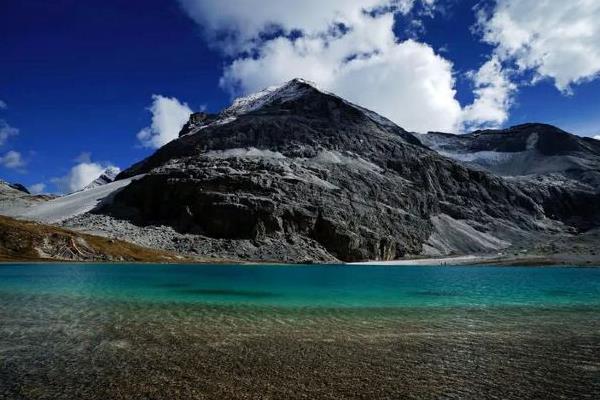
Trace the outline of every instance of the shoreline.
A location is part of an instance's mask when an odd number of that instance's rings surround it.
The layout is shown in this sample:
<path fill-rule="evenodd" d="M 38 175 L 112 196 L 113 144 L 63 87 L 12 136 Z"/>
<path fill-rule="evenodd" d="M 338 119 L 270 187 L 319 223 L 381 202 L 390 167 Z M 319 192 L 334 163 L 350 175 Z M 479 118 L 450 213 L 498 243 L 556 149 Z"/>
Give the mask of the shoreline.
<path fill-rule="evenodd" d="M 205 266 L 219 265 L 224 267 L 231 266 L 269 266 L 273 267 L 284 266 L 300 266 L 304 267 L 319 266 L 364 266 L 409 267 L 420 266 L 451 267 L 459 266 L 486 267 L 492 266 L 503 267 L 566 267 L 589 268 L 600 268 L 600 261 L 579 258 L 575 256 L 554 257 L 542 256 L 514 257 L 485 255 L 460 255 L 462 256 L 445 257 L 413 258 L 388 261 L 372 261 L 329 263 L 289 263 L 265 260 L 266 261 L 220 260 L 209 261 L 203 260 L 194 261 L 188 260 L 163 262 L 159 261 L 134 262 L 128 261 L 85 261 L 46 259 L 40 260 L 25 259 L 21 260 L 0 260 L 0 266 L 20 264 L 28 265 L 55 264 L 93 265 L 97 264 L 114 265 L 182 265 Z"/>
<path fill-rule="evenodd" d="M 372 261 L 349 263 L 351 265 L 378 266 L 449 266 L 496 266 L 500 267 L 504 266 L 529 267 L 565 267 L 569 266 L 576 267 L 588 267 L 593 268 L 600 267 L 600 260 L 592 260 L 580 258 L 576 256 L 553 257 L 545 256 L 502 256 L 482 255 L 478 256 L 474 255 L 463 255 L 461 256 L 434 258 L 417 258 L 388 261 Z"/>

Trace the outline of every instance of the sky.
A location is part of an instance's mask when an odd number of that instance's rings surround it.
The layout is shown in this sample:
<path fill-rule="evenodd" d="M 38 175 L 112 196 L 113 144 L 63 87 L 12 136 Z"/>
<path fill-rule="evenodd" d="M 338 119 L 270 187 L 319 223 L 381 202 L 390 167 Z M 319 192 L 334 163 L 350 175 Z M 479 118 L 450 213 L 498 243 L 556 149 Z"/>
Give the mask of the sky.
<path fill-rule="evenodd" d="M 256 0 L 146 0 L 140 3 L 126 0 L 4 0 L 0 2 L 0 179 L 24 184 L 34 192 L 66 193 L 81 189 L 110 166 L 124 169 L 175 138 L 192 111 L 218 112 L 237 97 L 298 77 L 313 81 L 321 87 L 386 116 L 411 132 L 444 131 L 458 134 L 481 128 L 500 128 L 526 122 L 546 122 L 583 136 L 600 136 L 600 12 L 600 2 L 596 0 Z"/>

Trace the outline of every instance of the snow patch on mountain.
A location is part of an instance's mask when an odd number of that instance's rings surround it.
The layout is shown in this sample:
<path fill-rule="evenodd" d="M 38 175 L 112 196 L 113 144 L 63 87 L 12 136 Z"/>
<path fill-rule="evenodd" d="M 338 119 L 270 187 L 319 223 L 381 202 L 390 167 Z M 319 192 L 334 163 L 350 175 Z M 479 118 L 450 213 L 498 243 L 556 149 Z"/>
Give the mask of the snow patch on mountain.
<path fill-rule="evenodd" d="M 95 188 L 96 187 L 105 185 L 114 181 L 116 177 L 121 171 L 119 167 L 110 166 L 96 179 L 82 189 L 83 191 Z"/>
<path fill-rule="evenodd" d="M 466 153 L 446 151 L 440 151 L 437 152 L 442 155 L 459 161 L 473 163 L 483 165 L 494 165 L 506 162 L 521 155 L 523 155 L 527 152 L 514 152 L 510 153 L 508 152 L 486 151 L 481 151 L 470 153 Z"/>
<path fill-rule="evenodd" d="M 539 133 L 535 132 L 534 132 L 527 138 L 526 145 L 527 150 L 534 150 L 538 147 L 537 146 L 539 139 Z"/>
<path fill-rule="evenodd" d="M 20 219 L 29 220 L 51 224 L 60 222 L 66 219 L 91 211 L 100 205 L 109 204 L 116 193 L 127 186 L 133 181 L 142 178 L 143 174 L 135 177 L 112 182 L 86 190 L 73 193 L 38 205 L 23 209 L 23 208 L 8 210 L 5 215 L 16 217 Z"/>
<path fill-rule="evenodd" d="M 237 148 L 229 149 L 221 151 L 210 151 L 202 155 L 211 158 L 225 159 L 230 158 L 258 158 L 277 159 L 281 159 L 286 158 L 283 154 L 279 152 L 275 152 L 268 150 L 263 150 L 252 147 L 248 148 Z"/>
<path fill-rule="evenodd" d="M 230 107 L 224 110 L 222 114 L 228 116 L 236 116 L 249 113 L 257 110 L 267 105 L 275 103 L 283 103 L 294 100 L 301 96 L 311 88 L 318 89 L 315 83 L 300 79 L 296 79 L 281 85 L 273 86 L 256 93 L 236 99 Z"/>
<path fill-rule="evenodd" d="M 18 183 L 10 183 L 1 179 L 0 180 L 0 186 L 2 186 L 13 189 L 26 194 L 30 194 L 29 190 L 23 185 Z"/>
<path fill-rule="evenodd" d="M 232 105 L 224 110 L 214 119 L 196 126 L 184 135 L 190 135 L 198 133 L 207 128 L 227 124 L 232 122 L 242 115 L 257 111 L 264 107 L 275 104 L 281 104 L 298 99 L 311 90 L 316 90 L 320 92 L 336 98 L 348 105 L 360 111 L 366 116 L 374 122 L 380 125 L 388 127 L 397 127 L 392 121 L 372 111 L 352 103 L 334 94 L 321 89 L 316 83 L 306 80 L 297 78 L 283 84 L 270 87 L 256 93 L 235 99 Z"/>
<path fill-rule="evenodd" d="M 369 161 L 368 161 L 353 153 L 349 152 L 343 152 L 325 150 L 318 153 L 316 157 L 310 159 L 310 161 L 328 164 L 338 164 L 364 170 L 375 173 L 379 173 L 384 172 L 382 168 Z"/>

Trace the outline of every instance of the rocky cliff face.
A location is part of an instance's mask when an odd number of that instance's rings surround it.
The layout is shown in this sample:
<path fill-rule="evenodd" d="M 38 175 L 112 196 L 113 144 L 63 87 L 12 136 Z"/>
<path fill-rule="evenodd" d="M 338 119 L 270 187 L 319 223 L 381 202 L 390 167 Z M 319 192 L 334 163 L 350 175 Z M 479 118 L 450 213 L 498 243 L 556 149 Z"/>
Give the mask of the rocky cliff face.
<path fill-rule="evenodd" d="M 111 204 L 95 212 L 123 220 L 142 229 L 149 226 L 166 226 L 178 235 L 173 240 L 196 238 L 187 250 L 202 254 L 217 252 L 221 257 L 291 261 L 327 261 L 390 260 L 409 254 L 439 254 L 487 252 L 507 247 L 516 240 L 582 228 L 578 224 L 597 214 L 597 205 L 579 208 L 589 201 L 580 191 L 565 189 L 557 198 L 554 189 L 524 185 L 517 180 L 509 181 L 451 160 L 426 147 L 414 136 L 383 117 L 322 91 L 305 81 L 294 80 L 279 88 L 273 88 L 237 101 L 219 115 L 194 116 L 184 128 L 179 139 L 168 144 L 147 159 L 122 172 L 117 179 L 146 174 L 117 193 Z"/>
<path fill-rule="evenodd" d="M 590 138 L 585 138 L 570 134 L 556 127 L 545 124 L 523 124 L 506 129 L 477 131 L 466 135 L 456 135 L 441 133 L 432 133 L 418 136 L 423 144 L 437 151 L 441 154 L 470 165 L 503 176 L 515 176 L 536 178 L 545 177 L 546 183 L 552 178 L 558 180 L 565 179 L 580 183 L 592 190 L 600 190 L 600 141 Z"/>
<path fill-rule="evenodd" d="M 564 222 L 582 231 L 600 225 L 600 214 L 598 206 L 600 198 L 600 141 L 590 138 L 579 137 L 547 124 L 531 123 L 515 126 L 507 129 L 478 131 L 464 135 L 456 135 L 441 133 L 432 133 L 418 136 L 422 143 L 446 156 L 470 166 L 499 175 L 518 185 L 542 206 L 547 216 Z"/>

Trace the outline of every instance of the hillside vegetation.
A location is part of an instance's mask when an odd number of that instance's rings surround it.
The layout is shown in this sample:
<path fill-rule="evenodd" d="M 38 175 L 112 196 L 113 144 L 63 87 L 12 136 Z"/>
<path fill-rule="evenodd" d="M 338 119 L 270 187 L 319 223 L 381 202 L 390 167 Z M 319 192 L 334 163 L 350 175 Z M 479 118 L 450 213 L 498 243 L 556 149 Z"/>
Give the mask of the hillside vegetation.
<path fill-rule="evenodd" d="M 118 240 L 79 233 L 58 227 L 17 220 L 8 217 L 0 216 L 0 261 L 100 261 L 165 262 L 193 261 L 187 258 L 166 252 L 149 249 Z"/>

